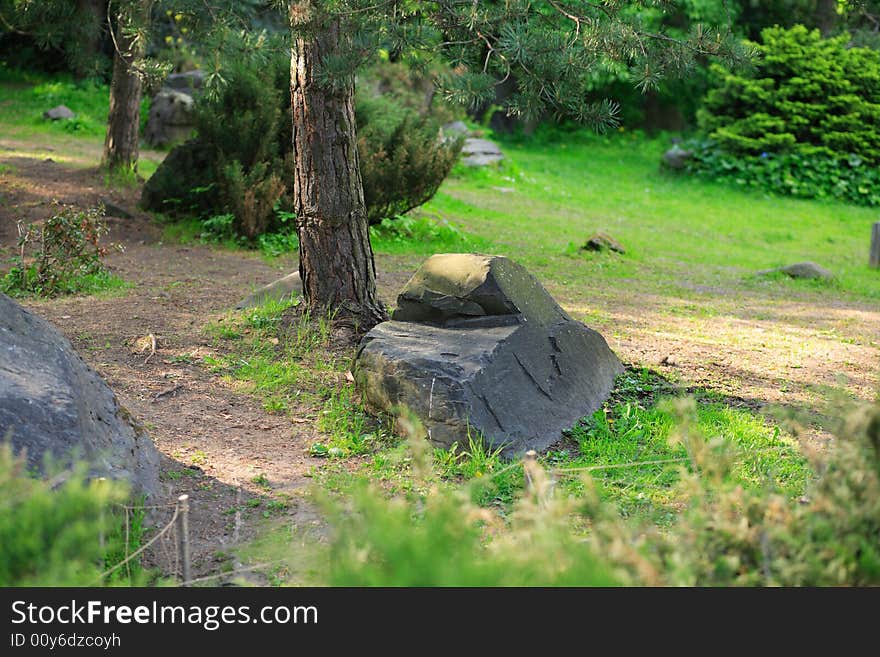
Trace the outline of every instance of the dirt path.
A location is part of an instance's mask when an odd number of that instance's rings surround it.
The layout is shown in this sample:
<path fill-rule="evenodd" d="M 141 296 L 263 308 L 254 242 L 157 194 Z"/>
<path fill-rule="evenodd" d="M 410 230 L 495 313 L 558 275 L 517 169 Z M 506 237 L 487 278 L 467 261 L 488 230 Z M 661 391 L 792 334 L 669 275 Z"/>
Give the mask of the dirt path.
<path fill-rule="evenodd" d="M 96 171 L 71 169 L 45 161 L 8 158 L 16 170 L 0 178 L 0 246 L 10 253 L 15 240 L 15 220 L 45 218 L 52 198 L 83 207 L 103 197 L 136 214 L 132 219 L 109 218 L 112 239 L 124 243 L 125 252 L 107 257 L 111 270 L 135 285 L 121 295 L 107 298 L 73 298 L 26 302 L 27 306 L 57 326 L 116 392 L 122 404 L 144 423 L 163 456 L 163 476 L 169 501 L 184 493 L 191 495 L 195 574 L 201 575 L 216 571 L 232 545 L 247 540 L 261 521 L 260 511 L 246 505 L 251 498 L 289 496 L 288 516 L 295 525 L 317 523 L 317 516 L 299 496 L 308 484 L 308 471 L 320 462 L 307 456 L 307 447 L 317 438 L 311 423 L 291 423 L 286 417 L 269 415 L 256 400 L 233 390 L 194 362 L 211 352 L 211 344 L 201 330 L 204 325 L 227 310 L 257 286 L 270 282 L 296 265 L 290 260 L 271 267 L 254 254 L 225 252 L 202 246 L 162 245 L 160 230 L 135 211 L 136 190 L 108 193 Z M 137 340 L 151 334 L 157 339 L 157 352 L 150 358 L 136 347 Z M 153 558 L 165 570 L 172 569 L 172 546 L 165 546 Z M 272 487 L 256 486 L 252 479 L 263 474 Z"/>

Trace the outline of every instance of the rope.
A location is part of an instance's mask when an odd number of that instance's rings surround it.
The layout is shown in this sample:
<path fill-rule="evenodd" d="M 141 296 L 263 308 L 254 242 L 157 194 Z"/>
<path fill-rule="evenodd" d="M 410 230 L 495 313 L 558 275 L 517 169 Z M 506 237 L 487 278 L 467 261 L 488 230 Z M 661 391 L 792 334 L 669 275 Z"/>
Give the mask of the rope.
<path fill-rule="evenodd" d="M 179 514 L 179 510 L 175 508 L 175 512 L 168 524 L 149 541 L 122 561 L 100 575 L 94 584 L 98 583 L 106 577 L 142 553 L 167 532 L 174 527 Z"/>
<path fill-rule="evenodd" d="M 278 560 L 280 561 L 263 563 L 226 572 L 201 577 L 192 579 L 187 582 L 187 586 L 194 583 L 208 581 L 232 576 L 241 573 L 250 572 L 286 562 Z"/>
<path fill-rule="evenodd" d="M 679 458 L 664 459 L 648 461 L 634 462 L 619 464 L 615 464 L 600 466 L 591 466 L 580 468 L 562 468 L 552 470 L 553 473 L 567 473 L 586 472 L 600 470 L 633 467 L 683 462 L 689 461 L 688 457 L 681 457 Z"/>

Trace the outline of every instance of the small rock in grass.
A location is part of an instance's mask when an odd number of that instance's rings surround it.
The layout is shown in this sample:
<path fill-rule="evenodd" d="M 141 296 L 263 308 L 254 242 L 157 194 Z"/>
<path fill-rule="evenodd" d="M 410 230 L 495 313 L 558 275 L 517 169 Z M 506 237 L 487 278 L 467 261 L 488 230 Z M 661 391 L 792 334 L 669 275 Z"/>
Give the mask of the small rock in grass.
<path fill-rule="evenodd" d="M 54 121 L 61 120 L 73 119 L 77 116 L 74 112 L 64 105 L 59 105 L 43 113 L 43 118 Z"/>
<path fill-rule="evenodd" d="M 238 303 L 235 307 L 237 309 L 245 309 L 261 305 L 269 300 L 280 300 L 286 297 L 292 297 L 302 295 L 302 284 L 299 272 L 296 271 L 259 289 Z"/>
<path fill-rule="evenodd" d="M 604 233 L 596 233 L 588 239 L 586 243 L 581 247 L 583 250 L 600 251 L 610 250 L 621 254 L 625 253 L 625 248 L 616 240 L 612 237 Z"/>
<path fill-rule="evenodd" d="M 115 217 L 123 219 L 132 219 L 132 214 L 125 209 L 106 198 L 101 198 L 100 202 L 105 207 L 105 216 Z"/>
<path fill-rule="evenodd" d="M 779 273 L 783 273 L 793 278 L 802 279 L 808 279 L 829 281 L 834 278 L 834 274 L 827 269 L 813 262 L 801 262 L 786 266 L 764 270 L 757 272 L 758 275 L 763 276 Z"/>
<path fill-rule="evenodd" d="M 682 148 L 676 144 L 664 153 L 662 157 L 663 164 L 670 169 L 677 170 L 683 169 L 687 163 L 693 156 L 693 152 Z"/>

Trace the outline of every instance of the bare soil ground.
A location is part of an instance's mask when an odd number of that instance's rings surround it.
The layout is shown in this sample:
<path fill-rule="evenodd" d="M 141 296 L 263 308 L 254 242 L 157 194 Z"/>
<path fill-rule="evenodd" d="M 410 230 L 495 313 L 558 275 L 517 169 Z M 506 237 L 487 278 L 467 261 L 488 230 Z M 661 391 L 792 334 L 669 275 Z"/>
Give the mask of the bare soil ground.
<path fill-rule="evenodd" d="M 52 200 L 87 208 L 104 199 L 132 213 L 131 219 L 108 216 L 111 240 L 123 244 L 125 251 L 107 256 L 109 268 L 134 286 L 117 295 L 28 301 L 23 304 L 50 321 L 66 335 L 87 361 L 104 377 L 126 408 L 145 425 L 163 457 L 162 476 L 170 503 L 183 493 L 190 494 L 194 575 L 214 573 L 229 556 L 229 548 L 248 540 L 262 521 L 262 507 L 248 507 L 249 499 L 291 496 L 287 513 L 292 523 L 306 528 L 319 525 L 319 517 L 301 495 L 308 487 L 310 469 L 322 462 L 308 456 L 308 447 L 319 438 L 308 408 L 297 421 L 266 412 L 257 400 L 236 390 L 198 365 L 200 358 L 211 353 L 212 344 L 201 329 L 211 320 L 221 316 L 255 288 L 276 279 L 297 267 L 290 258 L 270 266 L 256 254 L 161 243 L 161 228 L 136 209 L 139 189 L 108 190 L 97 170 L 71 168 L 51 161 L 7 156 L 0 161 L 15 168 L 0 175 L 0 262 L 13 253 L 17 237 L 16 222 L 42 219 L 50 215 Z M 167 572 L 175 567 L 173 545 L 163 545 L 151 558 Z M 144 338 L 152 333 L 158 346 L 153 356 L 143 350 Z M 170 515 L 171 509 L 154 514 L 152 520 L 158 524 Z M 270 481 L 271 489 L 252 483 L 260 474 Z M 388 290 L 397 286 L 388 280 Z"/>
<path fill-rule="evenodd" d="M 291 258 L 270 264 L 255 254 L 162 242 L 161 229 L 136 209 L 139 188 L 109 190 L 97 170 L 38 157 L 22 157 L 7 145 L 0 162 L 10 167 L 0 174 L 0 264 L 14 252 L 17 220 L 29 221 L 50 216 L 52 199 L 87 208 L 102 199 L 128 210 L 133 218 L 110 217 L 112 240 L 123 243 L 126 251 L 109 256 L 108 265 L 134 287 L 113 296 L 65 298 L 24 304 L 57 326 L 116 392 L 122 404 L 144 423 L 163 456 L 163 474 L 169 502 L 184 492 L 191 495 L 195 575 L 207 575 L 229 568 L 229 549 L 253 537 L 263 520 L 259 508 L 248 507 L 247 500 L 290 495 L 287 519 L 298 529 L 321 531 L 320 517 L 302 494 L 308 488 L 310 470 L 322 462 L 308 456 L 308 447 L 318 439 L 312 410 L 306 409 L 293 420 L 266 412 L 258 401 L 232 388 L 196 363 L 214 347 L 201 329 L 254 289 L 291 271 L 297 265 Z M 816 386 L 838 386 L 832 372 L 846 372 L 844 390 L 868 400 L 876 394 L 880 346 L 880 310 L 856 304 L 821 306 L 782 300 L 726 298 L 720 293 L 705 297 L 716 309 L 710 315 L 677 307 L 674 299 L 648 297 L 632 287 L 596 292 L 588 306 L 568 289 L 550 284 L 549 288 L 573 314 L 601 331 L 624 360 L 665 370 L 683 384 L 710 387 L 758 408 L 772 403 L 802 408 L 817 404 Z M 379 258 L 379 285 L 383 297 L 388 303 L 421 259 L 415 256 Z M 172 545 L 164 544 L 152 556 L 153 562 L 169 573 L 175 569 Z M 137 347 L 149 333 L 157 339 L 157 351 L 151 358 Z M 270 491 L 252 481 L 263 474 L 271 485 Z"/>

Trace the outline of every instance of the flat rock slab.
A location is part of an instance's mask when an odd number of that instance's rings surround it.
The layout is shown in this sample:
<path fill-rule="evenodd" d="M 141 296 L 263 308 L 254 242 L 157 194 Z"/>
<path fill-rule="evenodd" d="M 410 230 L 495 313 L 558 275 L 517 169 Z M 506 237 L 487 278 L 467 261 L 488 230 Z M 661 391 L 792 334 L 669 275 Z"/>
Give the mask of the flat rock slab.
<path fill-rule="evenodd" d="M 28 466 L 37 471 L 42 470 L 45 456 L 50 455 L 62 464 L 74 457 L 87 461 L 91 475 L 128 481 L 135 493 L 153 497 L 160 493 L 158 452 L 144 429 L 132 419 L 100 376 L 85 363 L 67 340 L 52 325 L 19 306 L 6 295 L 0 294 L 0 440 L 9 434 L 14 450 L 26 452 Z"/>
<path fill-rule="evenodd" d="M 302 284 L 299 272 L 297 271 L 275 281 L 257 290 L 236 305 L 234 309 L 244 309 L 259 306 L 270 300 L 278 300 L 298 296 L 302 294 Z"/>
<path fill-rule="evenodd" d="M 601 335 L 569 317 L 530 273 L 508 258 L 470 254 L 449 254 L 430 257 L 401 292 L 392 321 L 379 324 L 364 337 L 356 357 L 355 378 L 366 404 L 375 411 L 400 412 L 404 407 L 421 419 L 431 443 L 446 448 L 479 435 L 489 448 L 502 448 L 505 455 L 543 449 L 559 439 L 562 431 L 572 427 L 579 419 L 598 409 L 607 397 L 622 366 Z"/>
<path fill-rule="evenodd" d="M 778 273 L 783 273 L 793 278 L 804 279 L 812 279 L 829 281 L 834 278 L 834 274 L 829 270 L 813 262 L 803 262 L 777 268 L 762 270 L 756 273 L 759 275 L 768 275 Z"/>
<path fill-rule="evenodd" d="M 467 138 L 464 142 L 461 153 L 461 162 L 468 166 L 485 166 L 498 163 L 503 160 L 505 156 L 501 151 L 497 144 L 489 140 L 476 138 Z"/>

